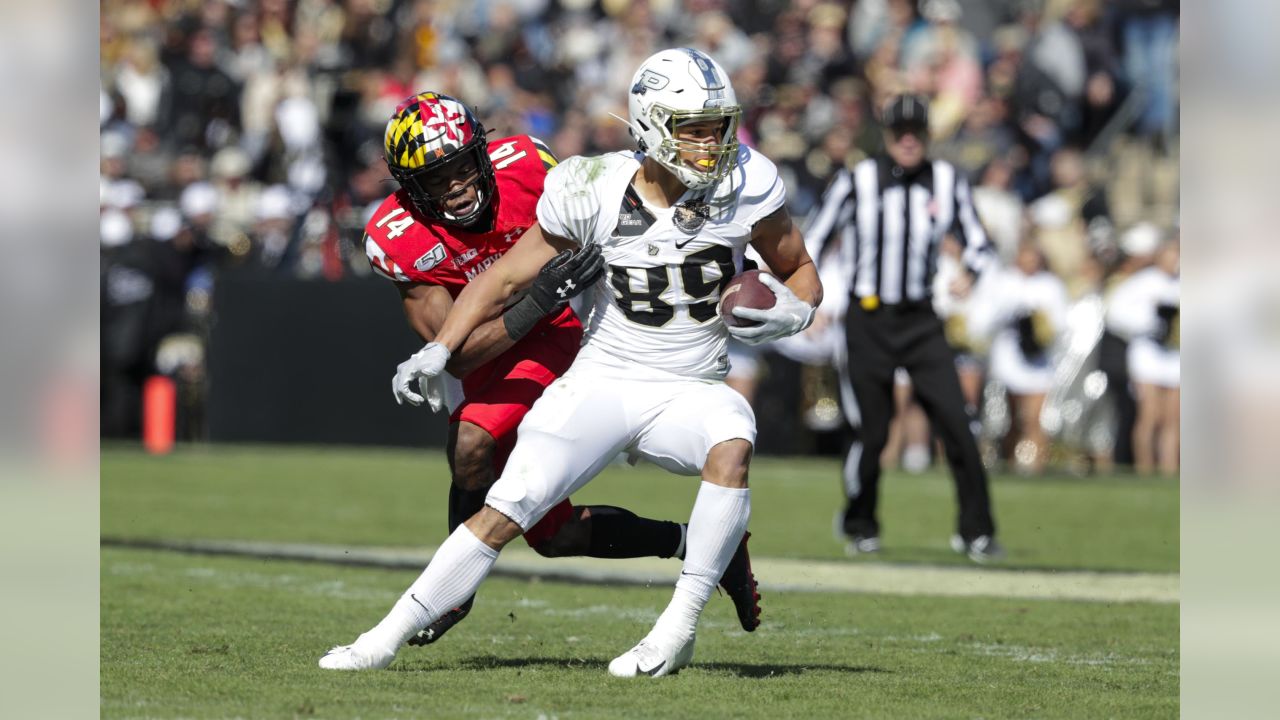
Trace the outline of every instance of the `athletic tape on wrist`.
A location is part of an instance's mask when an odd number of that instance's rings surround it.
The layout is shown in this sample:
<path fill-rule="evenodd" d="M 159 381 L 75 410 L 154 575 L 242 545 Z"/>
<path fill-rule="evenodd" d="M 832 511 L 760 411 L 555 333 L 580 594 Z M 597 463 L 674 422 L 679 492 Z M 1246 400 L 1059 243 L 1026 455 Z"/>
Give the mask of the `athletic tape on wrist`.
<path fill-rule="evenodd" d="M 540 320 L 549 312 L 541 308 L 531 295 L 527 295 L 505 312 L 503 316 L 504 326 L 510 339 L 517 341 L 527 335 Z"/>

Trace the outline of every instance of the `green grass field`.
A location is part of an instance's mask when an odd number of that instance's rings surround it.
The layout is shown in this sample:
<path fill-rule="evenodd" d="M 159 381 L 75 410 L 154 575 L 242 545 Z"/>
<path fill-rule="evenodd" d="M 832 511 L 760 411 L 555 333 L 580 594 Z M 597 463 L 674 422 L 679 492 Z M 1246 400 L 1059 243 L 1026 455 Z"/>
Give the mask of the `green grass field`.
<path fill-rule="evenodd" d="M 247 558 L 213 557 L 110 547 L 102 551 L 102 717 L 541 717 L 805 717 L 949 718 L 956 717 L 1175 717 L 1178 712 L 1178 605 L 796 592 L 766 592 L 764 626 L 753 635 L 740 632 L 727 599 L 714 597 L 702 622 L 694 665 L 676 677 L 654 681 L 616 681 L 603 670 L 610 659 L 640 638 L 669 598 L 670 587 L 617 587 L 494 578 L 486 582 L 472 616 L 437 646 L 405 649 L 389 672 L 334 675 L 317 669 L 315 660 L 332 644 L 349 641 L 381 616 L 416 573 Z M 436 545 L 443 539 L 446 471 L 438 451 L 190 447 L 160 459 L 122 448 L 103 449 L 102 536 L 116 540 L 231 539 L 397 546 Z M 992 490 L 1011 574 L 1019 568 L 1177 573 L 1178 491 L 1175 481 L 998 478 Z M 830 527 L 841 500 L 834 461 L 759 459 L 752 468 L 754 557 L 843 559 Z M 965 564 L 946 548 L 955 509 L 949 480 L 937 474 L 887 477 L 882 496 L 885 551 L 877 563 Z M 651 469 L 611 468 L 574 500 L 624 505 L 652 517 L 686 519 L 697 482 Z"/>

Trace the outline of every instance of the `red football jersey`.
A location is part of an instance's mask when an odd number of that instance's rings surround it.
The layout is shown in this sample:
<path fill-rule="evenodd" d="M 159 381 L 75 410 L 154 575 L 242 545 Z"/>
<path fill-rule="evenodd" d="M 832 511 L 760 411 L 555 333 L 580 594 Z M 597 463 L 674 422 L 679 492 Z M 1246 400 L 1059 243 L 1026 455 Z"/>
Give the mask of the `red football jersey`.
<path fill-rule="evenodd" d="M 364 244 L 367 257 L 375 273 L 394 281 L 426 283 L 445 287 L 455 299 L 469 282 L 499 259 L 536 220 L 536 205 L 542 193 L 547 172 L 557 161 L 544 143 L 530 136 L 520 135 L 489 142 L 489 154 L 494 168 L 497 194 L 492 203 L 494 221 L 492 230 L 485 233 L 470 233 L 417 215 L 403 190 L 399 190 L 384 200 L 365 227 Z M 558 326 L 579 323 L 571 308 L 540 322 Z"/>
<path fill-rule="evenodd" d="M 543 190 L 546 174 L 557 162 L 544 144 L 523 134 L 490 142 L 489 149 L 497 186 L 497 197 L 493 200 L 494 228 L 486 233 L 469 233 L 417 215 L 402 189 L 385 199 L 365 228 L 364 245 L 367 257 L 374 271 L 391 280 L 402 282 L 419 282 L 444 286 L 455 299 L 468 282 L 490 266 L 536 221 L 536 204 Z"/>

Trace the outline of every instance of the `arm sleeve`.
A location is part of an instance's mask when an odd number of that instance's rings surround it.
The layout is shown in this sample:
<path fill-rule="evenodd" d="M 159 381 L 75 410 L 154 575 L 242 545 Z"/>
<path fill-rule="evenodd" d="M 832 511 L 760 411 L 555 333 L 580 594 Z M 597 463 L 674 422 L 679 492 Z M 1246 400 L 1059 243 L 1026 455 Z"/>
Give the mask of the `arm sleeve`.
<path fill-rule="evenodd" d="M 979 219 L 973 204 L 972 193 L 967 179 L 957 175 L 954 197 L 955 207 L 953 229 L 962 246 L 962 260 L 966 267 L 976 276 L 985 271 L 995 264 L 995 255 L 987 234 Z"/>
<path fill-rule="evenodd" d="M 599 204 L 592 185 L 587 179 L 589 173 L 584 170 L 582 157 L 573 157 L 551 169 L 547 175 L 543 193 L 537 204 L 537 216 L 539 223 L 546 232 L 575 242 L 581 245 L 591 241 L 596 225 Z M 589 162 L 599 160 L 593 157 Z"/>
<path fill-rule="evenodd" d="M 851 175 L 847 169 L 841 169 L 832 178 L 820 202 L 811 213 L 804 231 L 805 248 L 816 263 L 822 255 L 825 248 L 838 231 L 852 216 L 855 199 L 854 185 Z"/>
<path fill-rule="evenodd" d="M 748 158 L 748 164 L 745 168 L 748 178 L 747 186 L 744 190 L 741 202 L 749 202 L 753 206 L 748 225 L 753 226 L 759 221 L 769 216 L 784 206 L 786 198 L 786 189 L 775 165 L 766 157 L 753 151 Z"/>

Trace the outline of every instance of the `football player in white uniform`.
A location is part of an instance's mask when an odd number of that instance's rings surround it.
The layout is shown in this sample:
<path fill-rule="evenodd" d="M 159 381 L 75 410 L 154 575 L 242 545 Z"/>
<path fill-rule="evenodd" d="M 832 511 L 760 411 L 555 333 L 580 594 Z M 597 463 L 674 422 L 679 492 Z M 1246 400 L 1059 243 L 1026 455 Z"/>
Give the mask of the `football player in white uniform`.
<path fill-rule="evenodd" d="M 735 140 L 741 111 L 725 71 L 704 53 L 684 48 L 661 51 L 640 65 L 629 92 L 630 129 L 641 150 L 568 159 L 549 173 L 535 224 L 504 257 L 466 287 L 434 340 L 401 365 L 393 381 L 396 398 L 421 403 L 417 387 L 442 372 L 448 359 L 474 328 L 501 313 L 513 294 L 530 284 L 547 261 L 561 251 L 602 253 L 608 271 L 596 285 L 583 346 L 570 370 L 547 389 L 520 425 L 517 443 L 502 475 L 489 492 L 485 508 L 457 529 L 382 622 L 350 644 L 332 649 L 319 663 L 327 669 L 386 668 L 404 641 L 476 591 L 503 546 L 539 520 L 556 502 L 581 488 L 620 452 L 649 460 L 673 472 L 703 478 L 688 524 L 685 561 L 671 602 L 644 640 L 609 664 L 609 673 L 621 677 L 672 675 L 692 659 L 697 620 L 747 528 L 750 506 L 747 474 L 755 433 L 754 413 L 744 399 L 725 384 L 728 333 L 754 345 L 798 333 L 811 323 L 822 294 L 817 272 L 784 205 L 785 190 L 773 163 Z M 734 313 L 759 324 L 727 329 L 718 313 L 719 293 L 740 266 L 741 252 L 749 242 L 781 280 L 764 279 L 778 299 L 771 309 L 736 308 Z"/>

